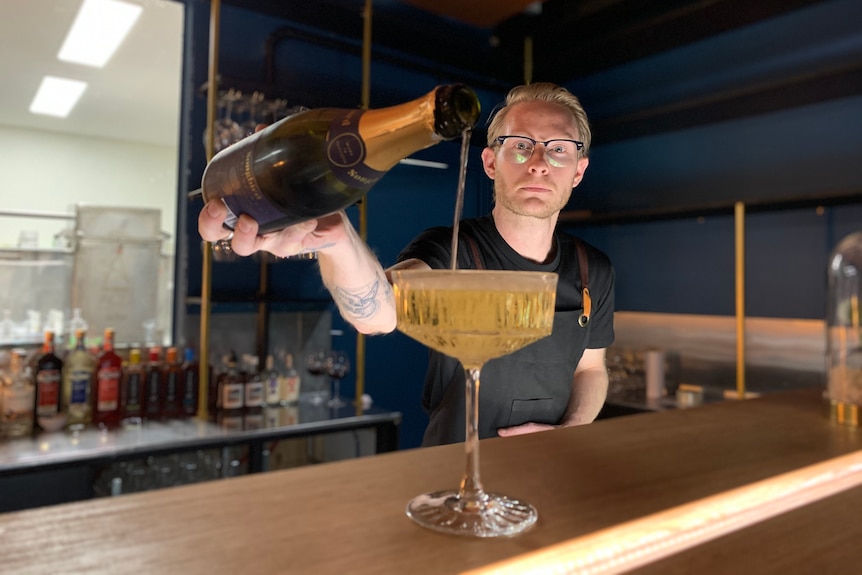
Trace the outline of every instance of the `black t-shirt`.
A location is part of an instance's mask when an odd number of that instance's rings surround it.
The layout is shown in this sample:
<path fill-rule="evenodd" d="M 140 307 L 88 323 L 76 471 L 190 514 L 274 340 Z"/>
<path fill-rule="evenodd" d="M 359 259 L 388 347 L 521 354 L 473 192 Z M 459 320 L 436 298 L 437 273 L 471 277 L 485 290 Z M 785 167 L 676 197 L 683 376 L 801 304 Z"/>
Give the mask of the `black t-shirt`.
<path fill-rule="evenodd" d="M 512 354 L 491 361 L 482 369 L 484 382 L 486 372 L 518 383 L 504 386 L 498 382 L 483 387 L 480 396 L 480 437 L 496 436 L 496 428 L 533 421 L 557 424 L 569 399 L 573 371 L 585 348 L 594 349 L 606 348 L 613 342 L 614 272 L 609 258 L 598 249 L 570 235 L 556 231 L 554 257 L 548 263 L 538 263 L 521 256 L 504 241 L 490 216 L 464 220 L 460 224 L 457 265 L 459 269 L 476 269 L 553 272 L 559 275 L 557 291 L 554 334 L 544 339 L 557 341 L 544 343 L 542 363 L 558 363 L 555 371 L 542 372 L 542 366 L 530 359 L 530 348 L 541 344 L 542 340 Z M 459 362 L 431 349 L 423 394 L 423 405 L 431 417 L 424 444 L 447 443 L 464 440 L 464 419 L 441 412 L 463 409 L 463 397 L 449 388 L 454 384 L 463 390 L 464 374 Z M 412 241 L 398 256 L 398 262 L 415 258 L 427 263 L 432 269 L 447 269 L 451 267 L 452 228 L 438 227 L 425 231 Z M 592 302 L 592 312 L 587 329 L 571 331 L 557 330 L 558 325 L 571 324 L 571 317 L 582 308 L 582 289 L 576 243 L 581 242 L 587 257 L 589 285 Z M 476 265 L 468 237 L 474 241 L 482 265 Z M 559 381 L 546 382 L 549 377 Z M 549 353 L 559 357 L 546 357 Z"/>

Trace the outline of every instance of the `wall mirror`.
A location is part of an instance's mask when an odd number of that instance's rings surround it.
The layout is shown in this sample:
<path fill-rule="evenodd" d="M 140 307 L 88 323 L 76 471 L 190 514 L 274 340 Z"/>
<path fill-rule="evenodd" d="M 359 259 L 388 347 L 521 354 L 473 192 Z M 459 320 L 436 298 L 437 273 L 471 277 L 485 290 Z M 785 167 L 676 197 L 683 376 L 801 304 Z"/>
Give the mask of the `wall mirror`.
<path fill-rule="evenodd" d="M 171 335 L 173 264 L 175 249 L 184 3 L 169 0 L 4 0 L 0 5 L 0 76 L 6 80 L 0 94 L 0 171 L 3 175 L 0 211 L 0 344 L 39 341 L 46 326 L 69 333 L 76 308 L 88 327 L 88 338 L 98 339 L 106 326 L 116 328 L 118 343 L 161 344 Z M 87 64 L 69 60 L 74 55 L 62 54 L 64 44 L 82 8 L 95 9 L 98 19 L 110 14 L 130 17 L 129 31 L 102 65 L 96 55 Z M 84 90 L 66 116 L 59 112 L 30 112 L 37 93 L 46 78 L 55 78 Z M 116 32 L 123 24 L 101 25 L 101 29 Z"/>

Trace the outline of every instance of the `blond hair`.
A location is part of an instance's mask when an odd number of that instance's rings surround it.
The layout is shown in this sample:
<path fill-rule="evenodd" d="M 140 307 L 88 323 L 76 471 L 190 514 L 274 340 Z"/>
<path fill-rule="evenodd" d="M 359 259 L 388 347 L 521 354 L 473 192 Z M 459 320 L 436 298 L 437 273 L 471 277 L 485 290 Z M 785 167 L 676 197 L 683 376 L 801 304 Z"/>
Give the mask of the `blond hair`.
<path fill-rule="evenodd" d="M 508 112 L 512 105 L 524 102 L 537 101 L 547 102 L 561 105 L 570 111 L 577 125 L 580 139 L 584 144 L 582 155 L 587 156 L 590 148 L 591 138 L 591 132 L 587 116 L 578 98 L 566 89 L 553 83 L 545 82 L 537 82 L 532 84 L 517 86 L 508 93 L 504 104 L 495 115 L 488 126 L 487 139 L 487 147 L 493 147 L 498 136 L 505 135 L 500 133 Z"/>

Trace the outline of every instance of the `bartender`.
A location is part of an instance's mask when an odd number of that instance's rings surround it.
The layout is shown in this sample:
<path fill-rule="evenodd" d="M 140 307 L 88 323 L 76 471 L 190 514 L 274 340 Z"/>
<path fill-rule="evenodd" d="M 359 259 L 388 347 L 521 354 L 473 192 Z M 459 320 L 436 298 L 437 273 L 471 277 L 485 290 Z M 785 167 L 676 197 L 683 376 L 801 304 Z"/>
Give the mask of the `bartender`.
<path fill-rule="evenodd" d="M 513 270 L 552 272 L 559 274 L 553 334 L 506 356 L 489 361 L 483 368 L 483 379 L 493 383 L 483 387 L 479 400 L 479 437 L 509 436 L 589 423 L 598 415 L 607 394 L 606 348 L 613 342 L 614 272 L 609 258 L 595 247 L 556 229 L 558 217 L 588 169 L 591 134 L 588 119 L 578 99 L 566 89 L 547 82 L 514 87 L 488 126 L 487 146 L 482 153 L 483 168 L 494 183 L 494 205 L 489 215 L 462 221 L 457 267 L 464 269 Z M 316 251 L 322 278 L 345 320 L 365 334 L 389 333 L 397 327 L 394 300 L 386 271 L 355 231 L 344 212 L 338 213 L 259 236 L 256 221 L 241 214 L 231 236 L 233 250 L 241 256 L 264 250 L 282 257 Z M 422 445 L 433 445 L 465 441 L 464 371 L 457 360 L 431 350 L 422 401 L 430 417 Z M 421 233 L 401 253 L 393 269 L 448 269 L 450 261 L 452 228 L 434 228 Z M 209 241 L 224 240 L 226 209 L 219 200 L 207 203 L 199 217 L 200 236 Z"/>

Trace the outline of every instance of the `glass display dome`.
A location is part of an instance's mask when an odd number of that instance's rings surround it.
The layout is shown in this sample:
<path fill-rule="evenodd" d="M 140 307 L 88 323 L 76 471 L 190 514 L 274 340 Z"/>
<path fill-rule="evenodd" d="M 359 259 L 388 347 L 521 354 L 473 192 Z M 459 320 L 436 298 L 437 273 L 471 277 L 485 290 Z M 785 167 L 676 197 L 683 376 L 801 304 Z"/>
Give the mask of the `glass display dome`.
<path fill-rule="evenodd" d="M 859 427 L 862 407 L 862 328 L 860 324 L 860 297 L 862 293 L 862 230 L 849 235 L 839 242 L 830 257 L 828 273 L 828 299 L 826 325 L 827 333 L 827 383 L 826 396 L 831 417 L 841 423 Z"/>

